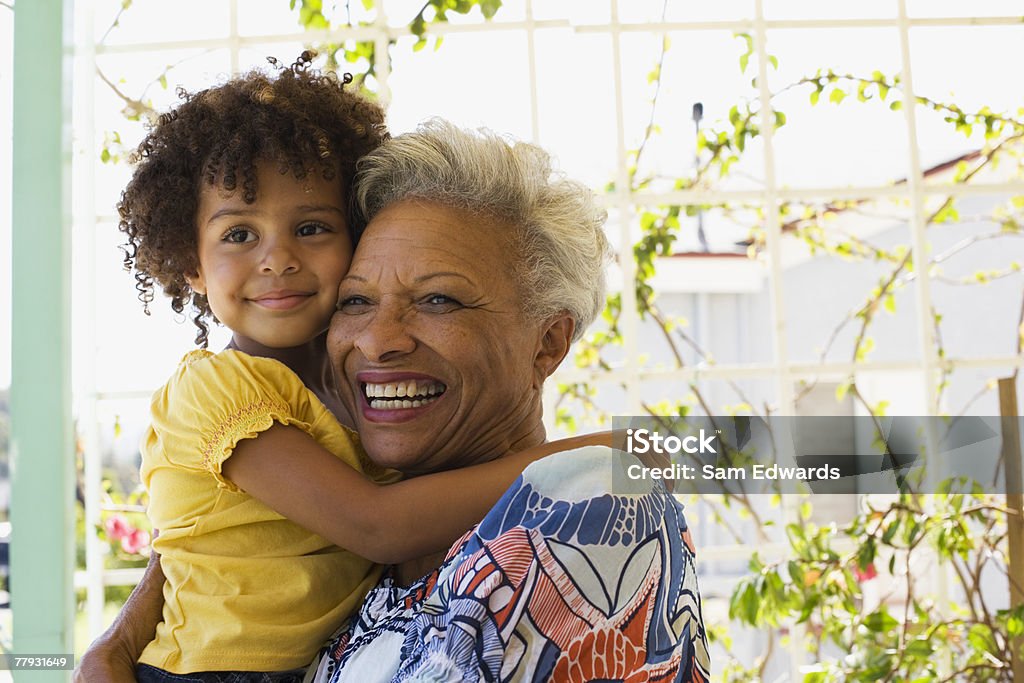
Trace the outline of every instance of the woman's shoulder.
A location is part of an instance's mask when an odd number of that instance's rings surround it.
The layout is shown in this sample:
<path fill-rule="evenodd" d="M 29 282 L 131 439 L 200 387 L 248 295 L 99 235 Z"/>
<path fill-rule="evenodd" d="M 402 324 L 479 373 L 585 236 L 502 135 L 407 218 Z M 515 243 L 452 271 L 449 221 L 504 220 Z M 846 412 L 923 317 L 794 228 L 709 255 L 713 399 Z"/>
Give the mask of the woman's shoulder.
<path fill-rule="evenodd" d="M 649 495 L 658 493 L 661 487 L 652 480 L 633 476 L 634 466 L 640 462 L 635 456 L 611 447 L 596 445 L 591 445 L 568 451 L 562 451 L 533 462 L 523 472 L 521 481 L 540 495 L 566 500 L 580 500 L 608 494 L 623 496 Z"/>
<path fill-rule="evenodd" d="M 666 490 L 660 482 L 630 477 L 631 466 L 639 462 L 634 456 L 606 446 L 587 446 L 576 450 L 560 452 L 532 463 L 477 527 L 477 538 L 485 544 L 508 534 L 516 535 L 526 528 L 536 543 L 541 537 L 562 543 L 581 543 L 585 545 L 629 545 L 661 530 L 685 530 L 686 525 L 681 506 Z"/>

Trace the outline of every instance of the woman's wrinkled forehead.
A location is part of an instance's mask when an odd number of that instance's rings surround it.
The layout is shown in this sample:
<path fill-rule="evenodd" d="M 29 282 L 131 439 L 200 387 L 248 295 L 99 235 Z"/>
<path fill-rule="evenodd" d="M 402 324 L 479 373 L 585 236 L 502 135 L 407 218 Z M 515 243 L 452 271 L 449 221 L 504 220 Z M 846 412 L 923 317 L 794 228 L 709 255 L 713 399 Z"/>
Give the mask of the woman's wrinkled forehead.
<path fill-rule="evenodd" d="M 497 219 L 419 200 L 409 200 L 391 205 L 377 214 L 364 231 L 352 265 L 351 274 L 365 278 L 377 277 L 371 270 L 392 270 L 414 280 L 428 277 L 433 273 L 447 272 L 483 285 L 512 284 L 514 269 L 512 265 L 514 258 L 507 245 L 510 230 Z"/>

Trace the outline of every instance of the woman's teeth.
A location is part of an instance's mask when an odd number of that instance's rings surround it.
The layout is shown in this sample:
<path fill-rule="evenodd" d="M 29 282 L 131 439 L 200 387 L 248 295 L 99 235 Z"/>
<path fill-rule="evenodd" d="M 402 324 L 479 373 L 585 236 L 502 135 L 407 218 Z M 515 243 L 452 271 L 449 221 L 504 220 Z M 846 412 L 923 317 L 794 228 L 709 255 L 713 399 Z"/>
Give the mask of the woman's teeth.
<path fill-rule="evenodd" d="M 434 401 L 445 391 L 446 387 L 441 383 L 430 380 L 409 380 L 395 383 L 363 383 L 363 390 L 370 407 L 374 409 L 389 410 L 420 407 Z"/>

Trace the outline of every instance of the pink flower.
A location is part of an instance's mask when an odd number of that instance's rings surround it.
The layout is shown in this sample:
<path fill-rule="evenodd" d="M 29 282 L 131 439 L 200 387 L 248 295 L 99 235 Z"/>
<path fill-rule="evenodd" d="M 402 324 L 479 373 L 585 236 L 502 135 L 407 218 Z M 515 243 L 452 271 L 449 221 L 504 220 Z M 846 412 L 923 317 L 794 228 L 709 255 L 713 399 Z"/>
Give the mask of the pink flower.
<path fill-rule="evenodd" d="M 873 563 L 869 563 L 863 570 L 858 567 L 855 567 L 854 572 L 858 582 L 863 583 L 871 580 L 877 577 L 878 573 Z"/>
<path fill-rule="evenodd" d="M 105 523 L 105 530 L 108 537 L 112 540 L 119 540 L 123 539 L 134 531 L 134 528 L 123 515 L 115 514 L 108 518 Z"/>
<path fill-rule="evenodd" d="M 121 546 L 124 551 L 131 554 L 139 554 L 150 545 L 150 534 L 143 530 L 134 527 L 129 533 L 121 538 Z"/>

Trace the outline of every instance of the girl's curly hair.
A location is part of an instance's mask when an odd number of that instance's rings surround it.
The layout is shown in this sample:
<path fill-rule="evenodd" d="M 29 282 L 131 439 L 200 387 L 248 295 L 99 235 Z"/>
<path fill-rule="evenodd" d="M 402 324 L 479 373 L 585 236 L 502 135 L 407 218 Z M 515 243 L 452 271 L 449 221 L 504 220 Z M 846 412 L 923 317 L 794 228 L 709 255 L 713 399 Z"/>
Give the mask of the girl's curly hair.
<path fill-rule="evenodd" d="M 301 180 L 313 172 L 330 181 L 339 175 L 345 192 L 350 190 L 357 160 L 388 138 L 382 109 L 345 87 L 353 78 L 309 69 L 314 54 L 306 50 L 291 67 L 279 67 L 271 75 L 255 70 L 193 95 L 179 88 L 180 105 L 160 117 L 132 156 L 137 166 L 118 204 L 120 230 L 128 237 L 123 247 L 125 270 L 133 270 L 138 295 L 148 315 L 156 284 L 171 298 L 172 309 L 179 314 L 191 303 L 198 332 L 195 342 L 205 348 L 208 338 L 207 318 L 216 320 L 205 297 L 192 290 L 185 277 L 198 272 L 198 244 L 196 218 L 200 188 L 218 185 L 229 193 L 240 188 L 244 201 L 251 204 L 257 197 L 257 163 L 268 161 Z"/>

